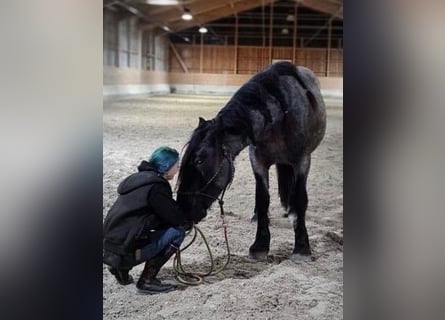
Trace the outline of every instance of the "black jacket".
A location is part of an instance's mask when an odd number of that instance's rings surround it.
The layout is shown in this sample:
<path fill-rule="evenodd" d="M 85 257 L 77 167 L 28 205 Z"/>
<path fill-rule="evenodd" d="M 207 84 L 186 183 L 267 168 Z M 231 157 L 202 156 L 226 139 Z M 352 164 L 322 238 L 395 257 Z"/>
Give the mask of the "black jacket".
<path fill-rule="evenodd" d="M 177 205 L 172 196 L 172 191 L 169 182 L 155 171 L 146 161 L 142 161 L 138 168 L 139 172 L 133 174 L 126 178 L 119 184 L 118 189 L 119 196 L 110 209 L 104 221 L 103 231 L 104 243 L 104 262 L 108 264 L 105 258 L 106 254 L 131 255 L 137 249 L 148 243 L 150 231 L 169 226 L 183 226 L 187 224 L 186 218 Z"/>

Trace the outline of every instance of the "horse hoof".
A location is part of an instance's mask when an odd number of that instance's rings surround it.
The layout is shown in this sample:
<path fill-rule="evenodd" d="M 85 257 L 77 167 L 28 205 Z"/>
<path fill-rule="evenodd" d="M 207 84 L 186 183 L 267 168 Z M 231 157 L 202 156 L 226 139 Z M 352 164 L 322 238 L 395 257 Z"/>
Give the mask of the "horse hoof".
<path fill-rule="evenodd" d="M 290 260 L 294 262 L 295 263 L 299 264 L 300 263 L 313 261 L 312 256 L 310 255 L 304 255 L 297 253 L 295 253 L 291 255 Z"/>
<path fill-rule="evenodd" d="M 250 252 L 249 255 L 250 258 L 259 261 L 267 261 L 267 252 Z"/>
<path fill-rule="evenodd" d="M 251 219 L 250 222 L 257 222 L 257 214 L 254 214 Z"/>

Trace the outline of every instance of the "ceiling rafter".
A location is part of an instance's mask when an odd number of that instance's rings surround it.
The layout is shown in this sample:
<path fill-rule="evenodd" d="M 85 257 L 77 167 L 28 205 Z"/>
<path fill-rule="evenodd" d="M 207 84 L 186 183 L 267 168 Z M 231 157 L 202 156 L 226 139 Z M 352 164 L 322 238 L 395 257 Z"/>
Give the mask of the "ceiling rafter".
<path fill-rule="evenodd" d="M 204 0 L 180 0 L 180 4 L 174 5 L 157 5 L 143 4 L 151 14 L 156 15 L 163 13 L 167 11 L 174 10 L 182 11 L 184 6 L 188 8 L 191 3 L 199 2 Z M 141 1 L 135 0 L 128 0 L 126 1 L 131 1 L 133 3 L 141 3 Z"/>
<path fill-rule="evenodd" d="M 262 1 L 254 0 L 189 0 L 184 2 L 193 15 L 195 19 L 188 21 L 181 20 L 181 14 L 183 9 L 183 5 L 167 6 L 156 6 L 144 4 L 140 1 L 131 0 L 115 1 L 110 0 L 110 3 L 123 2 L 130 4 L 143 12 L 146 17 L 153 21 L 159 21 L 170 28 L 174 32 L 182 31 L 188 28 L 203 24 L 229 16 L 235 16 L 241 12 L 256 8 L 256 7 L 267 6 L 274 2 L 278 0 L 266 0 Z M 329 15 L 333 18 L 343 19 L 343 0 L 293 0 L 300 5 Z"/>
<path fill-rule="evenodd" d="M 333 0 L 294 0 L 297 2 L 301 5 L 305 6 L 314 10 L 329 14 L 338 18 L 343 19 L 343 1 Z"/>
<path fill-rule="evenodd" d="M 198 24 L 203 24 L 212 21 L 220 19 L 220 18 L 235 15 L 243 11 L 249 10 L 257 7 L 261 6 L 261 2 L 258 2 L 258 0 L 246 0 L 242 1 L 226 1 L 226 6 L 211 10 L 201 14 L 195 15 L 195 21 L 179 21 L 175 23 L 171 24 L 171 28 L 176 31 L 180 31 L 194 26 Z M 266 6 L 276 0 L 265 0 L 264 2 Z M 233 8 L 227 3 L 233 2 Z"/>
<path fill-rule="evenodd" d="M 246 0 L 223 0 L 217 1 L 201 0 L 193 2 L 186 6 L 190 11 L 194 17 L 205 13 L 211 11 L 229 6 L 231 3 L 244 2 Z M 165 10 L 161 12 L 155 11 L 150 7 L 143 5 L 139 5 L 140 9 L 145 11 L 147 14 L 152 16 L 159 20 L 163 21 L 166 23 L 170 23 L 181 20 L 181 14 L 183 10 L 183 6 L 172 6 L 169 10 Z"/>

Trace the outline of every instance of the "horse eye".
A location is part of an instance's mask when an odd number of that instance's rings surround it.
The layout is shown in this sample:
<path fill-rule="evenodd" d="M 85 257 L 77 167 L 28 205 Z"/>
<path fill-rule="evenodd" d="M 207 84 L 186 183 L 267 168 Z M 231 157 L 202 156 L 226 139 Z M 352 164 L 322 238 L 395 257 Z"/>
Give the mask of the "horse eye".
<path fill-rule="evenodd" d="M 204 162 L 200 159 L 197 159 L 195 162 L 195 164 L 199 165 L 203 163 Z"/>

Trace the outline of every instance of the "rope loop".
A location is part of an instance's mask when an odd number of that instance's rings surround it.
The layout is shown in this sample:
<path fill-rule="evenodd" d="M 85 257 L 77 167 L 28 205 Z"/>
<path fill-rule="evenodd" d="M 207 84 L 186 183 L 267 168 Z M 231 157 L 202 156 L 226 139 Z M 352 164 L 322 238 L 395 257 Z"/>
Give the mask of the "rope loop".
<path fill-rule="evenodd" d="M 176 254 L 173 261 L 173 268 L 175 272 L 175 277 L 178 282 L 189 285 L 197 285 L 201 284 L 206 276 L 215 275 L 219 273 L 226 268 L 230 261 L 230 247 L 228 242 L 227 231 L 227 227 L 223 218 L 223 222 L 222 226 L 224 230 L 224 235 L 227 251 L 227 258 L 225 263 L 219 268 L 215 269 L 214 259 L 209 245 L 207 240 L 200 228 L 194 225 L 194 235 L 192 240 L 183 249 L 179 249 Z M 209 271 L 205 272 L 193 272 L 187 271 L 183 268 L 181 257 L 181 253 L 191 246 L 191 245 L 196 239 L 198 233 L 200 234 L 208 251 L 211 265 Z"/>

